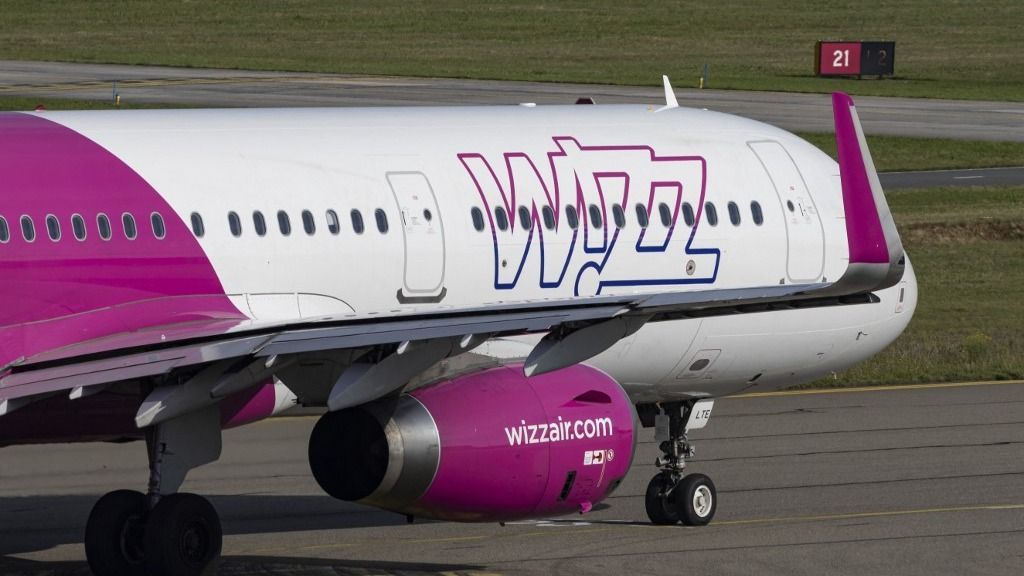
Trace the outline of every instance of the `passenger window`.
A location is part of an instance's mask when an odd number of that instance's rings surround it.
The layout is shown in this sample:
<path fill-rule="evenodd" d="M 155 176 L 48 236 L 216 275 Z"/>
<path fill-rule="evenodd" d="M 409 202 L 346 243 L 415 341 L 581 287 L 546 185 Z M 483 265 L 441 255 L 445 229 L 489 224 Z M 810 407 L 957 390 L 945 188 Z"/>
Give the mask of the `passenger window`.
<path fill-rule="evenodd" d="M 357 234 L 363 234 L 365 227 L 364 223 L 363 218 L 360 211 L 356 209 L 350 211 L 350 216 L 354 232 Z"/>
<path fill-rule="evenodd" d="M 329 232 L 333 235 L 338 235 L 340 231 L 340 225 L 337 214 L 334 210 L 327 210 L 325 215 Z"/>
<path fill-rule="evenodd" d="M 124 213 L 122 216 L 122 220 L 123 228 L 126 238 L 133 241 L 137 235 L 136 223 L 134 217 L 129 213 Z"/>
<path fill-rule="evenodd" d="M 483 216 L 481 210 L 477 207 L 473 207 L 471 210 L 471 217 L 474 229 L 478 231 L 483 231 L 485 225 Z"/>
<path fill-rule="evenodd" d="M 383 209 L 375 209 L 375 215 L 376 223 L 378 231 L 382 234 L 386 234 L 389 228 L 388 221 L 386 213 Z"/>
<path fill-rule="evenodd" d="M 106 214 L 100 213 L 97 216 L 97 228 L 101 239 L 107 241 L 111 239 L 112 235 L 112 228 L 109 219 Z M 193 212 L 193 227 L 195 224 L 195 219 L 198 215 Z M 202 232 L 202 223 L 201 219 L 199 220 L 200 226 L 199 230 Z"/>
<path fill-rule="evenodd" d="M 594 227 L 595 229 L 599 229 L 603 226 L 601 211 L 594 203 L 589 206 L 589 214 L 590 222 Z"/>
<path fill-rule="evenodd" d="M 46 216 L 46 225 L 49 238 L 55 242 L 59 241 L 61 236 L 60 225 L 56 216 L 51 214 Z"/>
<path fill-rule="evenodd" d="M 25 215 L 21 217 L 21 227 L 24 240 L 28 242 L 33 242 L 35 239 L 35 233 L 34 224 L 30 216 Z"/>
<path fill-rule="evenodd" d="M 672 213 L 671 208 L 664 202 L 659 204 L 659 214 L 662 225 L 667 228 L 672 225 Z"/>
<path fill-rule="evenodd" d="M 574 206 L 569 205 L 565 207 L 566 218 L 568 223 L 571 229 L 576 230 L 578 227 L 579 222 L 578 213 Z"/>
<path fill-rule="evenodd" d="M 284 236 L 289 236 L 291 232 L 290 218 L 286 211 L 281 210 L 277 212 L 277 218 L 279 226 L 280 233 Z"/>
<path fill-rule="evenodd" d="M 552 208 L 546 205 L 542 209 L 542 219 L 543 219 L 545 228 L 549 230 L 553 230 L 555 226 L 554 216 Z"/>
<path fill-rule="evenodd" d="M 9 228 L 6 219 L 0 216 L 0 243 L 5 243 L 9 242 L 10 236 Z"/>
<path fill-rule="evenodd" d="M 521 227 L 525 230 L 529 230 L 532 226 L 532 216 L 529 209 L 524 206 L 520 206 L 518 210 L 518 215 L 520 222 Z"/>
<path fill-rule="evenodd" d="M 621 229 L 621 228 L 625 227 L 625 218 L 622 206 L 618 204 L 613 204 L 613 217 L 616 227 Z"/>
<path fill-rule="evenodd" d="M 646 207 L 641 203 L 637 203 L 635 207 L 636 214 L 639 225 L 643 228 L 647 228 L 649 224 L 649 216 Z"/>
<path fill-rule="evenodd" d="M 735 226 L 739 225 L 741 220 L 740 217 L 740 211 L 736 203 L 730 201 L 727 206 L 731 223 Z"/>
<path fill-rule="evenodd" d="M 203 221 L 201 216 L 198 212 L 193 212 L 190 217 L 192 229 L 194 234 L 197 238 L 202 238 L 205 233 L 205 229 Z M 102 230 L 101 233 L 102 236 Z"/>
<path fill-rule="evenodd" d="M 74 214 L 71 219 L 74 237 L 80 241 L 84 241 L 86 239 L 87 231 L 85 222 L 83 217 L 78 214 Z"/>
<path fill-rule="evenodd" d="M 689 227 L 693 227 L 695 220 L 695 215 L 692 207 L 690 203 L 686 202 L 683 205 L 683 213 L 685 225 Z"/>
<path fill-rule="evenodd" d="M 254 228 L 257 235 L 261 237 L 265 236 L 267 229 L 265 218 L 261 211 L 254 211 L 252 215 Z"/>
<path fill-rule="evenodd" d="M 507 214 L 503 207 L 497 207 L 495 210 L 495 218 L 499 229 L 503 231 L 507 230 L 509 226 L 509 222 Z"/>
<path fill-rule="evenodd" d="M 705 205 L 705 209 L 706 217 L 707 221 L 710 226 L 717 226 L 718 220 L 717 212 L 716 208 L 713 203 L 707 202 Z"/>
<path fill-rule="evenodd" d="M 313 235 L 315 232 L 315 221 L 312 213 L 308 210 L 304 210 L 301 214 L 302 219 L 303 223 L 303 228 L 307 235 Z"/>
<path fill-rule="evenodd" d="M 162 217 L 159 213 L 155 212 L 151 214 L 151 225 L 154 236 L 158 239 L 163 239 L 166 235 L 166 229 L 164 221 Z"/>
<path fill-rule="evenodd" d="M 228 215 L 229 226 L 231 233 L 234 237 L 240 237 L 242 233 L 241 221 L 239 215 L 235 212 L 231 210 Z"/>
<path fill-rule="evenodd" d="M 755 224 L 755 225 L 759 226 L 763 224 L 763 214 L 762 209 L 760 205 L 757 201 L 752 201 L 750 206 L 752 218 Z"/>

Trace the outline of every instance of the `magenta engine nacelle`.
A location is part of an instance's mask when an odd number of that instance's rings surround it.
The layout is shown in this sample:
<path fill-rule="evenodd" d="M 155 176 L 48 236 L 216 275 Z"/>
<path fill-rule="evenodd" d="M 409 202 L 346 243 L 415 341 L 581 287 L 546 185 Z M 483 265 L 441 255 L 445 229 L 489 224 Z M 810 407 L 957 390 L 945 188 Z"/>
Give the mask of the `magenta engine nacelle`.
<path fill-rule="evenodd" d="M 499 521 L 587 511 L 617 488 L 630 467 L 636 436 L 635 410 L 617 381 L 600 371 L 582 364 L 533 378 L 524 377 L 521 363 L 484 370 L 417 390 L 388 403 L 379 403 L 326 415 L 316 426 L 310 440 L 310 464 L 315 478 L 328 493 L 340 499 L 360 502 L 406 514 L 457 521 Z"/>

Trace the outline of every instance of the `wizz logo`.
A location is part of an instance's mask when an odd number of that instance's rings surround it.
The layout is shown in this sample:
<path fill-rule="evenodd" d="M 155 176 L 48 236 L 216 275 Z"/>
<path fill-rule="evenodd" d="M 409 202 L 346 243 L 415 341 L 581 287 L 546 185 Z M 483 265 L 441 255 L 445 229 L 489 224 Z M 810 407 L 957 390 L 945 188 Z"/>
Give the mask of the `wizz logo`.
<path fill-rule="evenodd" d="M 461 153 L 457 155 L 479 192 L 494 242 L 494 288 L 513 289 L 524 278 L 535 277 L 540 288 L 560 288 L 567 278 L 574 283 L 574 294 L 599 294 L 606 287 L 714 283 L 719 268 L 720 250 L 692 247 L 702 217 L 706 184 L 706 162 L 701 156 L 658 156 L 650 146 L 583 146 L 573 137 L 553 137 L 555 149 L 537 162 L 524 152 L 507 152 L 490 161 L 481 153 Z M 650 221 L 648 226 L 641 226 L 641 219 Z"/>

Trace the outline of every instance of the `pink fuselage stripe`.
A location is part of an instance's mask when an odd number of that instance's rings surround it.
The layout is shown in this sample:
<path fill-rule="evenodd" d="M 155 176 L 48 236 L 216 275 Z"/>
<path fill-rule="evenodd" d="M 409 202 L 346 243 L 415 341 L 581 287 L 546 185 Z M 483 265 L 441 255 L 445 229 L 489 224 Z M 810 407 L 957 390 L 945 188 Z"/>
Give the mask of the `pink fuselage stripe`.
<path fill-rule="evenodd" d="M 160 194 L 127 164 L 87 137 L 45 118 L 21 113 L 0 113 L 0 214 L 7 222 L 10 237 L 0 248 L 0 366 L 19 358 L 100 337 L 149 327 L 203 319 L 239 319 L 245 317 L 231 304 L 210 262 L 189 229 Z M 105 241 L 99 234 L 96 217 L 102 213 L 109 218 L 113 236 Z M 73 233 L 72 216 L 78 214 L 86 221 L 86 239 L 78 240 Z M 46 217 L 53 214 L 61 225 L 59 241 L 49 238 Z M 35 228 L 35 239 L 29 243 L 22 233 L 21 217 L 30 216 Z M 134 216 L 137 238 L 127 239 L 122 221 L 123 214 Z M 164 239 L 157 238 L 150 220 L 154 213 L 161 215 L 166 231 Z"/>

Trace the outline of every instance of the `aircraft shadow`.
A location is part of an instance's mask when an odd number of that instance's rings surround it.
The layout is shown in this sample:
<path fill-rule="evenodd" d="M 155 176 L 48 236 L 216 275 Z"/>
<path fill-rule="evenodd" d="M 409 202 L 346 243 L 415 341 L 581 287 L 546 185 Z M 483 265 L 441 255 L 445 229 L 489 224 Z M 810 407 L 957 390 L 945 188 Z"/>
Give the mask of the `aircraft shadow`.
<path fill-rule="evenodd" d="M 229 556 L 222 559 L 217 574 L 221 576 L 289 576 L 319 574 L 364 576 L 368 574 L 401 575 L 467 574 L 484 570 L 485 567 L 473 565 L 386 562 L 372 561 L 331 560 L 296 557 L 245 556 Z M 6 576 L 92 576 L 88 566 L 85 562 L 39 562 L 0 556 L 0 572 Z"/>
<path fill-rule="evenodd" d="M 288 496 L 274 495 L 223 495 L 208 497 L 221 516 L 225 536 L 229 535 L 365 528 L 402 525 L 407 522 L 404 516 L 319 495 Z M 89 512 L 98 497 L 94 495 L 63 495 L 59 496 L 0 497 L 0 555 L 18 554 L 49 549 L 60 544 L 81 544 Z M 430 521 L 417 519 L 417 523 Z"/>

